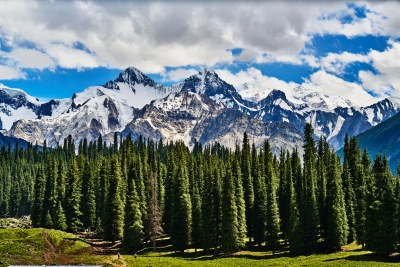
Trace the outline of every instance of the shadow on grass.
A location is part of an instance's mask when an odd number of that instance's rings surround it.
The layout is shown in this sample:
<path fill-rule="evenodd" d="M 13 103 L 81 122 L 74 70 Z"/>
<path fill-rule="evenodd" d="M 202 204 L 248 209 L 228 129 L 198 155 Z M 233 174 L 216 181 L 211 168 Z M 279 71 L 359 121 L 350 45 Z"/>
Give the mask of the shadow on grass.
<path fill-rule="evenodd" d="M 375 262 L 376 264 L 383 263 L 400 263 L 400 255 L 392 256 L 386 256 L 374 254 L 366 254 L 362 255 L 349 255 L 349 256 L 336 259 L 329 259 L 324 261 L 329 262 L 333 262 L 337 260 L 341 260 L 358 261 L 371 262 Z"/>

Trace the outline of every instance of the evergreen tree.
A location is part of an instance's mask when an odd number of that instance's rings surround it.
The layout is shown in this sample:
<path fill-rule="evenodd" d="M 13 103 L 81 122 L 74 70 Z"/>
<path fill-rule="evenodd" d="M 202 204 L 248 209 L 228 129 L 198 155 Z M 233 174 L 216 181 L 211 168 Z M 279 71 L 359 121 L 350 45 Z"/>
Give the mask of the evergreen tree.
<path fill-rule="evenodd" d="M 237 252 L 240 248 L 240 244 L 238 244 L 239 238 L 239 232 L 238 234 L 239 227 L 238 216 L 237 203 L 235 195 L 235 183 L 233 178 L 230 163 L 226 167 L 227 171 L 223 181 L 222 194 L 222 229 L 221 241 L 222 247 L 225 251 L 230 252 Z"/>
<path fill-rule="evenodd" d="M 197 181 L 194 181 L 192 197 L 191 196 L 192 204 L 192 237 L 191 235 L 192 244 L 195 248 L 195 252 L 198 250 L 196 249 L 201 247 L 201 200 L 198 183 Z"/>
<path fill-rule="evenodd" d="M 156 251 L 156 240 L 162 235 L 163 231 L 161 226 L 162 216 L 158 200 L 158 191 L 157 178 L 154 172 L 151 172 L 150 177 L 149 190 L 148 213 L 148 220 L 147 224 L 148 234 L 150 240 L 153 244 L 153 250 Z"/>
<path fill-rule="evenodd" d="M 37 227 L 41 225 L 41 218 L 43 211 L 44 192 L 45 190 L 45 181 L 43 173 L 43 170 L 40 166 L 37 172 L 35 183 L 34 194 L 34 201 L 33 203 L 31 216 L 32 224 Z"/>
<path fill-rule="evenodd" d="M 250 243 L 253 235 L 253 219 L 252 217 L 254 213 L 253 211 L 254 197 L 253 178 L 251 175 L 250 149 L 249 139 L 246 131 L 243 136 L 243 145 L 241 159 L 241 167 L 243 186 L 244 194 L 246 222 L 247 224 L 247 234 L 250 239 Z"/>
<path fill-rule="evenodd" d="M 96 204 L 95 189 L 94 178 L 92 174 L 91 167 L 88 161 L 89 160 L 85 160 L 84 165 L 82 176 L 82 211 L 84 215 L 82 218 L 83 226 L 90 228 L 95 227 L 96 213 Z"/>
<path fill-rule="evenodd" d="M 188 246 L 190 242 L 191 230 L 191 199 L 189 194 L 188 173 L 186 163 L 186 159 L 184 154 L 183 149 L 181 144 L 179 144 L 178 158 L 180 163 L 178 166 L 175 177 L 172 195 L 173 199 L 172 205 L 171 224 L 171 235 L 172 245 L 174 249 L 183 253 Z"/>
<path fill-rule="evenodd" d="M 246 232 L 246 223 L 245 206 L 244 193 L 242 183 L 242 177 L 238 161 L 239 160 L 235 159 L 233 161 L 232 169 L 232 173 L 235 185 L 235 195 L 237 211 L 237 215 L 238 223 L 237 227 L 238 229 L 237 234 L 238 234 L 237 238 L 237 243 L 239 247 L 239 249 L 243 248 L 245 244 Z"/>
<path fill-rule="evenodd" d="M 288 236 L 290 252 L 294 254 L 301 254 L 305 252 L 303 225 L 300 215 L 299 208 L 298 208 L 296 192 L 293 181 L 292 179 L 288 178 L 287 182 L 289 183 L 290 187 L 289 193 L 290 195 L 289 219 L 288 228 Z M 288 165 L 287 169 L 289 177 L 291 177 L 291 167 L 292 166 Z M 289 159 L 288 162 L 289 165 Z"/>
<path fill-rule="evenodd" d="M 303 173 L 304 171 L 303 183 L 301 191 L 301 215 L 303 222 L 305 242 L 305 245 L 307 252 L 311 252 L 315 251 L 317 243 L 318 233 L 318 214 L 316 198 L 316 179 L 315 156 L 315 144 L 313 136 L 313 130 L 311 124 L 307 123 L 305 127 L 304 138 L 304 164 Z"/>
<path fill-rule="evenodd" d="M 104 221 L 104 239 L 114 242 L 122 238 L 123 230 L 123 215 L 124 207 L 123 203 L 121 199 L 121 167 L 118 158 L 115 154 L 111 160 L 110 172 L 109 181 L 109 189 L 106 200 L 105 204 Z"/>
<path fill-rule="evenodd" d="M 265 181 L 262 177 L 256 150 L 255 146 L 253 143 L 252 152 L 252 174 L 254 185 L 254 207 L 253 212 L 254 241 L 260 246 L 265 240 L 265 232 L 266 230 L 265 219 L 267 215 L 267 209 L 266 202 L 267 198 L 266 194 Z"/>
<path fill-rule="evenodd" d="M 343 188 L 345 199 L 346 215 L 347 215 L 349 230 L 348 238 L 348 242 L 350 243 L 356 240 L 356 229 L 355 231 L 356 224 L 354 208 L 355 196 L 351 180 L 352 180 L 350 174 L 347 161 L 344 161 L 343 171 L 342 176 Z"/>
<path fill-rule="evenodd" d="M 135 182 L 132 176 L 128 180 L 128 186 L 126 202 L 125 209 L 124 228 L 123 235 L 123 245 L 125 249 L 133 250 L 136 251 L 142 246 L 144 233 L 143 232 L 144 227 L 143 226 L 142 217 L 140 209 L 139 200 L 136 190 Z"/>
<path fill-rule="evenodd" d="M 279 219 L 278 206 L 274 186 L 273 186 L 275 178 L 275 174 L 273 170 L 272 163 L 270 160 L 265 167 L 265 175 L 266 193 L 267 199 L 266 203 L 267 207 L 267 212 L 265 220 L 266 228 L 266 233 L 265 237 L 267 248 L 275 253 L 279 246 L 279 234 L 280 230 L 279 225 Z"/>
<path fill-rule="evenodd" d="M 367 217 L 366 222 L 365 248 L 378 254 L 388 255 L 395 251 L 396 241 L 396 220 L 394 215 L 396 211 L 396 200 L 394 194 L 394 181 L 385 155 L 382 160 L 381 154 L 378 154 L 374 162 L 372 171 L 374 178 L 374 185 L 371 197 L 373 201 L 367 209 L 366 213 Z"/>
<path fill-rule="evenodd" d="M 58 201 L 57 207 L 53 220 L 53 224 L 54 228 L 60 230 L 65 231 L 67 228 L 66 219 L 64 211 L 61 204 L 61 201 Z"/>
<path fill-rule="evenodd" d="M 69 167 L 67 175 L 67 183 L 65 195 L 65 214 L 66 216 L 68 229 L 72 231 L 76 231 L 81 228 L 82 224 L 80 218 L 82 214 L 80 210 L 80 199 L 81 197 L 78 184 L 78 172 L 76 163 L 74 157 L 72 157 L 69 163 Z"/>
<path fill-rule="evenodd" d="M 281 149 L 280 159 L 279 172 L 279 212 L 280 218 L 281 228 L 283 235 L 283 239 L 286 241 L 288 237 L 288 228 L 290 213 L 290 181 L 287 180 L 292 178 L 288 174 L 287 166 L 285 153 L 283 149 Z"/>
<path fill-rule="evenodd" d="M 342 246 L 347 243 L 348 228 L 346 211 L 345 206 L 344 194 L 342 188 L 340 174 L 340 170 L 338 166 L 338 162 L 334 153 L 332 153 L 331 162 L 329 167 L 329 171 L 327 179 L 328 183 L 327 189 L 328 187 L 326 202 L 327 210 L 326 210 L 328 218 L 327 217 L 326 236 L 326 245 L 328 250 L 340 250 Z"/>

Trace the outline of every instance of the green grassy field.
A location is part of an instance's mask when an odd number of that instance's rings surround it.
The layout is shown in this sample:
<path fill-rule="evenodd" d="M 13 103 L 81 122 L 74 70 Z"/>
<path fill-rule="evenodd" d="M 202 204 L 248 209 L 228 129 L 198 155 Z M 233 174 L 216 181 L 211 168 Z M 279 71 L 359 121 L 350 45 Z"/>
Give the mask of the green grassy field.
<path fill-rule="evenodd" d="M 0 229 L 0 266 L 6 266 L 10 264 L 104 264 L 111 266 L 223 266 L 246 266 L 251 267 L 260 266 L 384 266 L 400 265 L 400 260 L 398 256 L 380 257 L 362 250 L 358 246 L 352 245 L 345 247 L 346 251 L 328 254 L 317 254 L 309 256 L 299 256 L 293 257 L 285 253 L 273 255 L 269 252 L 251 251 L 245 251 L 227 256 L 222 255 L 217 257 L 189 250 L 182 254 L 172 252 L 167 240 L 159 241 L 159 252 L 151 252 L 151 248 L 147 247 L 138 253 L 136 260 L 133 255 L 121 253 L 121 259 L 117 259 L 117 250 L 110 245 L 109 250 L 100 250 L 89 245 L 90 239 L 87 241 L 72 234 L 59 231 L 38 228 L 36 229 Z"/>

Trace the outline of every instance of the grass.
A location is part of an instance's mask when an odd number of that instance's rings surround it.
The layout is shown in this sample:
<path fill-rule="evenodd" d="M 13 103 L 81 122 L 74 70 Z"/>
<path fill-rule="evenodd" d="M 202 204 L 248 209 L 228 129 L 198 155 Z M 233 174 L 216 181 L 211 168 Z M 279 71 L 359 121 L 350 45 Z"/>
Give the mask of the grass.
<path fill-rule="evenodd" d="M 0 229 L 0 266 L 5 266 L 11 264 L 27 264 L 60 263 L 73 261 L 74 255 L 79 253 L 83 253 L 85 248 L 89 248 L 89 245 L 81 240 L 77 239 L 75 235 L 60 231 L 39 228 L 31 229 L 11 229 Z"/>
<path fill-rule="evenodd" d="M 85 240 L 71 234 L 55 230 L 37 229 L 0 229 L 0 266 L 6 266 L 10 264 L 82 264 L 91 265 L 103 263 L 107 266 L 221 266 L 245 266 L 249 267 L 266 266 L 394 266 L 400 263 L 399 256 L 384 257 L 376 256 L 354 244 L 344 247 L 344 251 L 327 254 L 316 254 L 308 256 L 292 256 L 287 253 L 280 253 L 273 255 L 266 251 L 256 251 L 252 248 L 232 255 L 222 255 L 218 256 L 206 255 L 202 251 L 194 252 L 194 249 L 187 250 L 182 254 L 173 252 L 168 238 L 164 238 L 158 242 L 158 252 L 152 252 L 150 245 L 139 251 L 137 258 L 127 252 L 121 252 L 121 259 L 117 259 L 116 255 L 96 255 Z"/>

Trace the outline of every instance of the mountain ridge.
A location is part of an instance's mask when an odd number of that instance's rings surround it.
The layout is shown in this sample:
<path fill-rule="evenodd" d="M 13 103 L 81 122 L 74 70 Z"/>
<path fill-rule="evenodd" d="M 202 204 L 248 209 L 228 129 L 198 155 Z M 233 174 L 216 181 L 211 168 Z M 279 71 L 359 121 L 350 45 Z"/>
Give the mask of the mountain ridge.
<path fill-rule="evenodd" d="M 187 124 L 185 129 L 206 143 L 212 142 L 212 135 L 216 141 L 226 140 L 220 136 L 226 136 L 229 140 L 230 146 L 241 138 L 242 121 L 246 119 L 248 124 L 255 124 L 264 129 L 285 125 L 284 129 L 296 135 L 302 132 L 306 122 L 311 123 L 317 136 L 325 136 L 335 148 L 341 147 L 345 132 L 355 136 L 389 118 L 400 110 L 400 102 L 395 99 L 385 99 L 367 107 L 356 107 L 347 100 L 340 97 L 333 97 L 301 87 L 294 90 L 297 95 L 287 96 L 282 90 L 274 89 L 263 99 L 256 103 L 244 99 L 232 85 L 222 80 L 215 71 L 206 68 L 177 84 L 166 86 L 156 82 L 136 68 L 130 67 L 121 72 L 117 78 L 102 85 L 89 87 L 69 98 L 52 100 L 44 103 L 36 102 L 26 93 L 27 102 L 21 102 L 23 108 L 33 107 L 28 114 L 16 114 L 4 124 L 3 118 L 7 118 L 1 107 L 6 111 L 12 108 L 12 101 L 5 97 L 0 99 L 0 116 L 4 135 L 41 143 L 46 139 L 50 145 L 55 145 L 69 134 L 73 135 L 76 142 L 83 138 L 94 140 L 101 134 L 107 138 L 113 132 L 125 133 L 134 129 L 151 138 L 156 136 L 174 140 L 181 135 L 172 127 L 182 118 L 178 116 L 182 110 L 166 110 L 171 105 L 171 98 L 188 93 L 200 96 L 199 105 L 208 105 L 211 101 L 215 103 L 209 107 L 219 114 L 231 113 L 218 118 L 227 119 L 238 128 L 226 128 L 223 123 L 213 122 L 225 128 L 219 129 L 214 128 L 214 132 L 221 132 L 218 138 L 211 133 L 202 139 L 198 132 L 207 130 L 208 124 L 198 116 L 192 120 L 192 126 Z M 162 117 L 171 125 L 153 125 L 143 122 L 141 116 L 151 110 L 170 115 Z M 258 136 L 268 137 L 265 133 L 258 131 Z M 282 146 L 288 146 L 282 138 Z M 217 115 L 207 120 L 216 120 Z M 193 125 L 197 125 L 197 131 L 193 130 Z M 190 112 L 185 111 L 187 116 L 191 116 Z M 236 119 L 231 115 L 236 113 Z M 157 103 L 162 106 L 155 107 Z M 293 144 L 298 141 L 293 139 Z"/>

